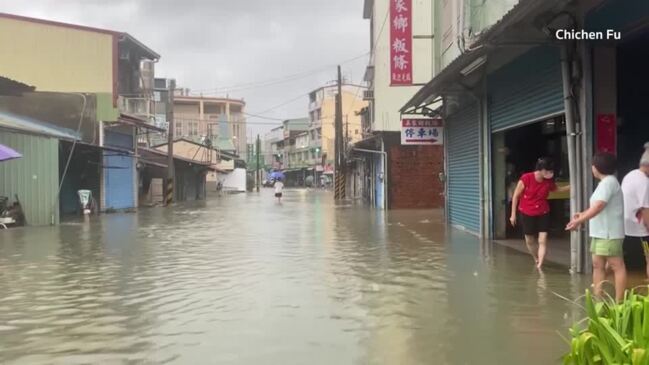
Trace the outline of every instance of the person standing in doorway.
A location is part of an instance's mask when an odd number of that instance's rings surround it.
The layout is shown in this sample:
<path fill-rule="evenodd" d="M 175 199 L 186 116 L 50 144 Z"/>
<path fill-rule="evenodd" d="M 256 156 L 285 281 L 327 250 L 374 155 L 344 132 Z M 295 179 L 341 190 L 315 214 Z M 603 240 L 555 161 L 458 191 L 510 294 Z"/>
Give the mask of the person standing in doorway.
<path fill-rule="evenodd" d="M 515 227 L 517 223 L 517 212 L 519 212 L 526 245 L 535 262 L 538 269 L 541 269 L 547 252 L 547 241 L 549 226 L 549 217 L 550 207 L 548 201 L 548 197 L 550 192 L 559 190 L 554 181 L 554 165 L 552 160 L 546 157 L 542 157 L 537 160 L 535 171 L 523 174 L 518 182 L 513 195 L 510 222 Z M 565 191 L 569 190 L 569 186 L 559 189 Z M 535 240 L 538 244 L 538 249 L 535 248 Z"/>
<path fill-rule="evenodd" d="M 592 172 L 595 178 L 600 181 L 590 200 L 590 207 L 585 211 L 576 214 L 566 227 L 567 230 L 576 230 L 585 222 L 590 221 L 589 228 L 589 235 L 591 239 L 591 250 L 593 266 L 593 282 L 594 292 L 597 296 L 601 296 L 603 283 L 606 274 L 606 265 L 614 271 L 616 299 L 618 302 L 623 300 L 626 287 L 627 274 L 623 256 L 623 243 L 625 235 L 624 228 L 624 201 L 622 189 L 614 174 L 617 168 L 616 157 L 609 153 L 598 153 L 593 158 Z"/>
<path fill-rule="evenodd" d="M 639 168 L 628 173 L 624 178 L 621 185 L 624 198 L 624 225 L 626 238 L 624 245 L 630 252 L 634 252 L 633 248 L 637 246 L 641 246 L 644 253 L 647 277 L 649 278 L 649 142 L 644 145 L 645 151 L 641 158 Z"/>
<path fill-rule="evenodd" d="M 279 178 L 275 181 L 274 185 L 275 191 L 275 196 L 278 200 L 279 203 L 281 203 L 281 200 L 283 195 L 283 191 L 284 185 L 281 178 L 280 180 Z"/>

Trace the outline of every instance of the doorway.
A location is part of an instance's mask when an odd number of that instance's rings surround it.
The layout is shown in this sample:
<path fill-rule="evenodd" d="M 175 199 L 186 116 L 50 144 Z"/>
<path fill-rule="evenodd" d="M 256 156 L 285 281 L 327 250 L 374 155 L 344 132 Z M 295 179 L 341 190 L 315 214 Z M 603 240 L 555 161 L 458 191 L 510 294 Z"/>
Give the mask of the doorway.
<path fill-rule="evenodd" d="M 511 214 L 511 201 L 516 186 L 521 176 L 525 173 L 534 171 L 537 159 L 544 156 L 550 157 L 555 163 L 555 178 L 557 185 L 562 186 L 569 183 L 569 170 L 568 165 L 567 142 L 565 131 L 565 119 L 563 115 L 492 134 L 493 178 L 492 176 L 494 210 L 493 215 L 493 230 L 495 239 L 503 240 L 512 239 L 522 239 L 523 235 L 520 226 L 512 227 L 508 220 Z M 556 239 L 569 239 L 569 234 L 565 232 L 564 228 L 570 217 L 569 193 L 555 193 L 549 196 L 551 222 L 549 236 Z"/>
<path fill-rule="evenodd" d="M 649 93 L 649 69 L 646 64 L 649 57 L 649 31 L 645 31 L 634 36 L 625 37 L 625 41 L 617 47 L 617 102 L 618 108 L 617 112 L 618 120 L 617 138 L 618 170 L 618 177 L 621 181 L 628 172 L 638 168 L 639 161 L 644 150 L 643 145 L 649 141 L 649 103 L 647 97 Z M 624 245 L 626 265 L 631 269 L 641 269 L 644 265 L 643 253 L 641 247 L 634 245 Z"/>

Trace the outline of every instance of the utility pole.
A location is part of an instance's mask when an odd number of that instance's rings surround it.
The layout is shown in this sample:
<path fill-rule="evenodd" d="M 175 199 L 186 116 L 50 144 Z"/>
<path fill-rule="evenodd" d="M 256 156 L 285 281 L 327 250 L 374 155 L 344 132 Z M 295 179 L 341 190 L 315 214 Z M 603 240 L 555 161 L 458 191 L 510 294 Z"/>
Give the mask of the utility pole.
<path fill-rule="evenodd" d="M 338 73 L 337 85 L 338 91 L 336 98 L 335 121 L 335 198 L 337 200 L 345 199 L 345 175 L 344 168 L 345 162 L 343 157 L 344 149 L 342 111 L 342 81 L 341 66 L 339 65 L 337 69 Z"/>
<path fill-rule="evenodd" d="M 260 155 L 261 143 L 259 134 L 257 134 L 256 149 L 256 188 L 257 192 L 260 192 L 260 182 L 261 178 L 260 167 Z"/>
<path fill-rule="evenodd" d="M 167 118 L 168 122 L 168 153 L 167 160 L 168 168 L 167 181 L 165 195 L 165 206 L 170 206 L 173 202 L 175 188 L 174 187 L 175 177 L 173 153 L 175 125 L 174 120 L 174 96 L 176 84 L 174 78 L 169 81 Z"/>

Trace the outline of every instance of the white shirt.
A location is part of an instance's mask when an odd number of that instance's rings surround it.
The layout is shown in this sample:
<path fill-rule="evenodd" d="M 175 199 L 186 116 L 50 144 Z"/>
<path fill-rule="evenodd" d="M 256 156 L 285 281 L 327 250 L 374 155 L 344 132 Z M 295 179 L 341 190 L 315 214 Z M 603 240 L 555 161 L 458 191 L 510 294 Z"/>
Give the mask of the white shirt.
<path fill-rule="evenodd" d="M 277 181 L 274 183 L 275 193 L 282 193 L 284 185 L 283 182 L 279 181 Z"/>
<path fill-rule="evenodd" d="M 641 171 L 637 169 L 627 174 L 624 178 L 622 184 L 622 189 L 624 196 L 624 202 L 625 208 L 624 212 L 625 232 L 627 236 L 636 237 L 645 237 L 649 236 L 649 232 L 644 224 L 638 221 L 637 214 L 641 208 L 649 209 L 649 178 Z"/>
<path fill-rule="evenodd" d="M 614 176 L 610 175 L 604 178 L 598 185 L 591 197 L 590 204 L 592 205 L 597 201 L 602 201 L 606 203 L 605 208 L 596 216 L 591 219 L 589 223 L 589 233 L 590 237 L 604 239 L 624 239 L 625 235 L 624 228 L 624 200 L 622 190 L 617 180 Z"/>

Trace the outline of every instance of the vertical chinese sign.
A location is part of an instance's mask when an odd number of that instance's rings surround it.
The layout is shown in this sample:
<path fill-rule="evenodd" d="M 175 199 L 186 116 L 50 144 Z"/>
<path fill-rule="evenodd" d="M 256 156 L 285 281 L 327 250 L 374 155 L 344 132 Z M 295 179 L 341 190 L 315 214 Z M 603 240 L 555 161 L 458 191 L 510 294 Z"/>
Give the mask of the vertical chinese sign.
<path fill-rule="evenodd" d="M 402 119 L 401 144 L 404 145 L 443 145 L 443 123 L 441 119 Z"/>
<path fill-rule="evenodd" d="M 391 73 L 391 86 L 395 86 L 412 85 L 413 81 L 412 62 L 412 0 L 390 0 L 390 30 L 390 51 Z"/>
<path fill-rule="evenodd" d="M 617 155 L 617 125 L 616 116 L 613 114 L 599 114 L 596 120 L 597 122 L 596 126 L 597 146 L 596 148 L 598 152 L 607 152 Z"/>

